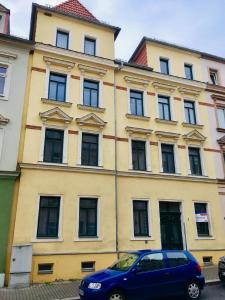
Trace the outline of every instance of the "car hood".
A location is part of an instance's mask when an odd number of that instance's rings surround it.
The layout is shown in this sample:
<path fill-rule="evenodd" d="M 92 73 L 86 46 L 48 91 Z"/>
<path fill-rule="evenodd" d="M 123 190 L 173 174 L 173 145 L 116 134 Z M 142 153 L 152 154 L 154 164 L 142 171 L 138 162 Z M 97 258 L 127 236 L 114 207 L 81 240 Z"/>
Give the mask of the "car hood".
<path fill-rule="evenodd" d="M 120 277 L 123 273 L 123 276 L 126 272 L 117 271 L 109 269 L 106 269 L 99 271 L 91 275 L 87 276 L 82 280 L 92 282 L 97 282 L 101 283 L 106 280 L 113 279 L 111 278 Z"/>

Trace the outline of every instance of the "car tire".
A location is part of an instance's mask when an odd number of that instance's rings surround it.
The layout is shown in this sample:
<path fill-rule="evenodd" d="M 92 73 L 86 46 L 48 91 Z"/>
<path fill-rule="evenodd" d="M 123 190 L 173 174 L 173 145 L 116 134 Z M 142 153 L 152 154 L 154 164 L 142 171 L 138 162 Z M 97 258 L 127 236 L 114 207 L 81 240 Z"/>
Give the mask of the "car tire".
<path fill-rule="evenodd" d="M 112 293 L 111 291 L 108 297 L 108 300 L 126 300 L 124 295 L 121 291 L 117 290 L 113 290 Z"/>
<path fill-rule="evenodd" d="M 201 289 L 198 283 L 194 281 L 192 281 L 188 283 L 186 289 L 186 299 L 189 300 L 199 300 L 201 295 Z"/>
<path fill-rule="evenodd" d="M 224 283 L 225 281 L 225 276 L 224 276 L 220 273 L 219 272 L 219 277 L 220 281 Z"/>

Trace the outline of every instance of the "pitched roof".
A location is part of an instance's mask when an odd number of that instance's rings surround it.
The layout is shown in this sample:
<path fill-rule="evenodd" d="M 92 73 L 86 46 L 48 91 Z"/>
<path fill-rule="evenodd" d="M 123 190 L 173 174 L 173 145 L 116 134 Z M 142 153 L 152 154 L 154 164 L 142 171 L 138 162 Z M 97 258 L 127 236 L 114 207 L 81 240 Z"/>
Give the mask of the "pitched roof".
<path fill-rule="evenodd" d="M 97 21 L 96 17 L 85 7 L 77 0 L 68 0 L 64 2 L 55 6 L 54 8 L 61 11 L 68 13 L 84 18 Z"/>

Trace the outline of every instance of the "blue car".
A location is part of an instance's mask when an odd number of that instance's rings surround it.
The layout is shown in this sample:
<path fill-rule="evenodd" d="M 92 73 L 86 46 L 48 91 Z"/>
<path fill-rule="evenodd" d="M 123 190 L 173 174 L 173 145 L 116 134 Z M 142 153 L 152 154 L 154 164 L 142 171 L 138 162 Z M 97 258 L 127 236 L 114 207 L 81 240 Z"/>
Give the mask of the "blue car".
<path fill-rule="evenodd" d="M 170 296 L 177 296 L 182 295 L 182 299 L 200 300 L 201 292 L 205 284 L 205 280 L 201 273 L 201 268 L 194 257 L 188 251 L 160 250 L 141 250 L 128 253 L 123 256 L 109 268 L 95 273 L 84 278 L 79 288 L 79 292 L 81 300 L 124 300 L 135 299 L 139 300 L 146 299 L 155 299 Z"/>

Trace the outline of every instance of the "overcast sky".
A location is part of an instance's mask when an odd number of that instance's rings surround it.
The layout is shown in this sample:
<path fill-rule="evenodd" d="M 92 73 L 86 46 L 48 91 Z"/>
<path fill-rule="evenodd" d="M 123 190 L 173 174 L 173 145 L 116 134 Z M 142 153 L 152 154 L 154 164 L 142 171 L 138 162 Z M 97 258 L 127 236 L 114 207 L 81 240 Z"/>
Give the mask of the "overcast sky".
<path fill-rule="evenodd" d="M 206 52 L 225 57 L 225 0 L 80 0 L 98 19 L 123 28 L 116 42 L 116 58 L 128 59 L 143 36 L 151 37 L 182 45 Z M 11 9 L 11 33 L 19 36 L 28 37 L 31 8 L 32 0 L 0 0 L 2 4 Z M 63 0 L 36 0 L 37 3 L 46 5 L 47 4 L 54 5 L 63 2 Z"/>

